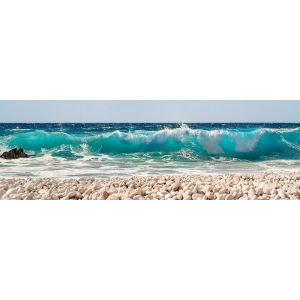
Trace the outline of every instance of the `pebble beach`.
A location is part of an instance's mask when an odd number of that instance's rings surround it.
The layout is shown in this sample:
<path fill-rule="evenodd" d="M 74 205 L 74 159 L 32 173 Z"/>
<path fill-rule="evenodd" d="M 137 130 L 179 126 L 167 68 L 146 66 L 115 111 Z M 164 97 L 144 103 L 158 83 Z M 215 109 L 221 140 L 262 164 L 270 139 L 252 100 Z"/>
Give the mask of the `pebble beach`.
<path fill-rule="evenodd" d="M 120 177 L 102 179 L 94 178 L 78 178 L 70 179 L 40 178 L 36 179 L 30 178 L 0 178 L 0 199 L 5 200 L 296 200 L 300 199 L 300 173 L 265 173 L 263 174 L 255 174 L 203 176 L 160 176 L 120 178 Z"/>

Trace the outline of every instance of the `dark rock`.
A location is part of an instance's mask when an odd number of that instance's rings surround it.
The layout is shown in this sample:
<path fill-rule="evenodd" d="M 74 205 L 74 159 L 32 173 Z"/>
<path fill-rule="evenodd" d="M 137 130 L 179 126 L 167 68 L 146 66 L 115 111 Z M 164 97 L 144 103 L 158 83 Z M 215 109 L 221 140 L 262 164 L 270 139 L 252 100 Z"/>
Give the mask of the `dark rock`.
<path fill-rule="evenodd" d="M 10 159 L 27 158 L 33 155 L 30 155 L 26 154 L 22 148 L 15 148 L 11 150 L 10 150 L 7 152 L 3 152 L 2 155 L 0 155 L 1 158 L 6 159 Z"/>

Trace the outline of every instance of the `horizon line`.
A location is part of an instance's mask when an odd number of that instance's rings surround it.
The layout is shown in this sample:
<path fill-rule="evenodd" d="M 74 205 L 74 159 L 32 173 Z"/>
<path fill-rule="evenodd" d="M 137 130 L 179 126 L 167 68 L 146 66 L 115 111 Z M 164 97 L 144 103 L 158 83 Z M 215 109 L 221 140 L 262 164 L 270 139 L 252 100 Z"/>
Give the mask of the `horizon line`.
<path fill-rule="evenodd" d="M 300 120 L 299 122 L 10 122 L 0 123 L 1 124 L 300 124 Z"/>

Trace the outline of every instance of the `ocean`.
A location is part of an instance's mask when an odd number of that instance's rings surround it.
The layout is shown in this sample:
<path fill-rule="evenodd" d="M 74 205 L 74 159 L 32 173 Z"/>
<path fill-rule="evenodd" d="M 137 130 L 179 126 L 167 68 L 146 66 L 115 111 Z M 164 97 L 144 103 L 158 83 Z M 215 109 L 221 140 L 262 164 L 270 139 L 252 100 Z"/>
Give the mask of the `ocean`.
<path fill-rule="evenodd" d="M 59 178 L 82 177 L 122 177 L 170 174 L 186 175 L 231 174 L 288 171 L 300 171 L 300 124 L 250 123 L 231 123 L 187 124 L 163 123 L 123 124 L 80 123 L 68 124 L 64 123 L 42 124 L 10 124 L 0 124 L 0 152 L 6 151 L 15 147 L 23 148 L 27 154 L 35 154 L 35 157 L 13 160 L 0 159 L 0 177 L 54 177 Z"/>

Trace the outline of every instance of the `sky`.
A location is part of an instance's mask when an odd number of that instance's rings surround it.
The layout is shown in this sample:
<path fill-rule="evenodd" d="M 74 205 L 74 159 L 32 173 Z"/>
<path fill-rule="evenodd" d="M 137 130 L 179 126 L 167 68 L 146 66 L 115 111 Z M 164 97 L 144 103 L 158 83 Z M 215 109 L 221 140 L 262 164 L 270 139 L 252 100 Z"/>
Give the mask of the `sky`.
<path fill-rule="evenodd" d="M 31 100 L 2 100 L 0 103 L 0 123 L 70 123 L 94 123 L 117 123 L 130 122 L 128 123 L 159 122 L 207 123 L 214 122 L 275 122 L 300 123 L 300 101 L 292 101 L 286 100 L 276 101 L 242 100 L 238 101 L 230 100 L 203 100 L 195 101 L 181 100 L 175 101 L 142 100 L 101 100 L 95 101 L 83 100 L 79 101 L 71 100 L 41 100 L 37 101 Z"/>

